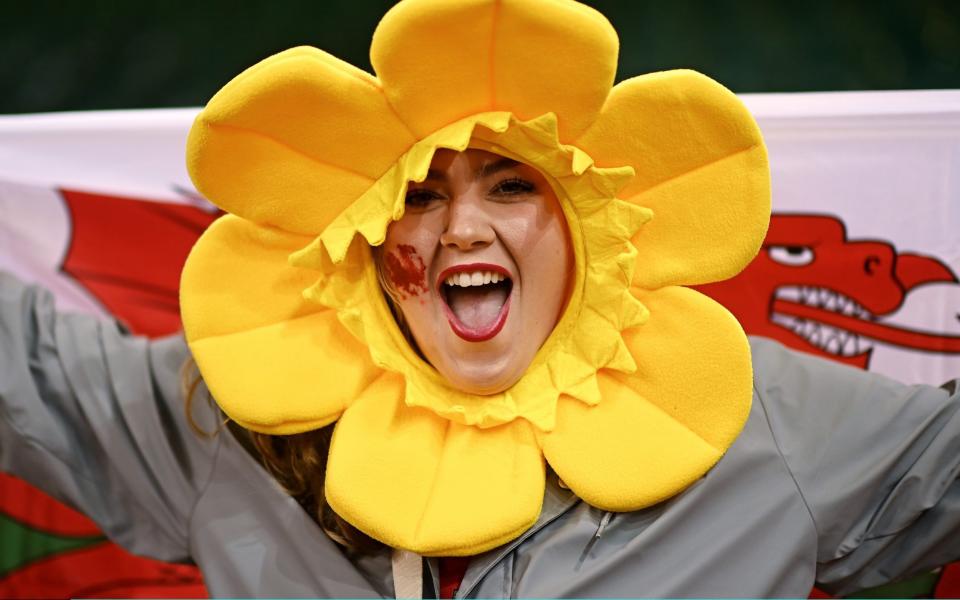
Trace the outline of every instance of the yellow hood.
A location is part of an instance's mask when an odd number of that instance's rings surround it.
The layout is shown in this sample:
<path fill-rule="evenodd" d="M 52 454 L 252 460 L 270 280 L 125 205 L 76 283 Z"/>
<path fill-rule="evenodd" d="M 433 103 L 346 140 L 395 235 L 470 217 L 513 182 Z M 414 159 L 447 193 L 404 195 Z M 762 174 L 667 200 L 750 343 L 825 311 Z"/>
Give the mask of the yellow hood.
<path fill-rule="evenodd" d="M 675 70 L 637 77 L 612 86 L 618 49 L 616 33 L 602 15 L 579 3 L 551 0 L 404 0 L 385 16 L 374 35 L 371 56 L 376 78 L 315 48 L 294 48 L 256 64 L 226 85 L 197 117 L 188 141 L 187 163 L 198 190 L 228 212 L 200 238 L 184 269 L 181 291 L 183 320 L 190 348 L 215 399 L 229 417 L 251 430 L 283 435 L 319 428 L 338 420 L 329 457 L 325 487 L 328 502 L 341 516 L 364 532 L 392 546 L 430 555 L 468 555 L 512 540 L 535 522 L 543 500 L 545 460 L 582 499 L 604 510 L 632 511 L 669 498 L 703 475 L 735 440 L 749 412 L 752 374 L 747 340 L 736 320 L 718 304 L 685 286 L 726 279 L 744 268 L 760 247 L 769 217 L 769 178 L 765 147 L 753 118 L 731 92 L 701 74 Z M 402 218 L 407 181 L 423 181 L 435 149 L 480 147 L 536 166 L 557 190 L 571 234 L 577 269 L 572 295 L 561 320 L 521 380 L 504 393 L 478 397 L 453 388 L 411 350 L 391 316 L 377 281 L 370 247 L 382 243 L 389 223 Z"/>

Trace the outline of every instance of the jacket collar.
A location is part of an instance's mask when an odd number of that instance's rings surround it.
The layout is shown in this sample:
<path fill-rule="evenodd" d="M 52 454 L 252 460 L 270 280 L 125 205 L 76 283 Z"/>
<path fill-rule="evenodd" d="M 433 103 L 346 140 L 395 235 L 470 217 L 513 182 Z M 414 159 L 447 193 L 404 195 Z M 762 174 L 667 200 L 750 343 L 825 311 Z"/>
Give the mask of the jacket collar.
<path fill-rule="evenodd" d="M 502 560 L 513 550 L 531 536 L 558 518 L 578 503 L 580 499 L 569 490 L 559 485 L 559 479 L 552 471 L 547 477 L 543 504 L 540 515 L 535 524 L 520 536 L 507 544 L 476 556 L 472 559 L 456 595 L 457 599 L 468 596 L 484 577 Z"/>

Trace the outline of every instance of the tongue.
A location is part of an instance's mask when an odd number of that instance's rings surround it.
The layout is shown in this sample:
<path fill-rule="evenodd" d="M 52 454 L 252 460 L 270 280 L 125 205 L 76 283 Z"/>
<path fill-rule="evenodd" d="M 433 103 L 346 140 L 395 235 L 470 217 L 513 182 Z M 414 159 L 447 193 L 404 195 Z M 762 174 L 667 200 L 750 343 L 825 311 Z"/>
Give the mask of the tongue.
<path fill-rule="evenodd" d="M 497 318 L 507 298 L 508 290 L 504 285 L 487 284 L 489 285 L 465 287 L 453 286 L 448 288 L 447 293 L 448 304 L 456 317 L 464 325 L 473 329 L 482 329 L 493 324 Z"/>

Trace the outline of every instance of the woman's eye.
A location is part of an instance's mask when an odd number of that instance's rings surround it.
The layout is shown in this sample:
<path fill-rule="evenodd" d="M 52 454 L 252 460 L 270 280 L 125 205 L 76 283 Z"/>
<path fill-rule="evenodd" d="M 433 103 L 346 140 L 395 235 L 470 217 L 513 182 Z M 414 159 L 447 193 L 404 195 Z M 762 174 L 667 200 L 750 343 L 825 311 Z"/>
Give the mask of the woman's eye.
<path fill-rule="evenodd" d="M 409 189 L 406 193 L 405 200 L 406 205 L 413 208 L 424 208 L 428 206 L 434 201 L 442 199 L 441 195 L 433 190 L 422 188 Z"/>
<path fill-rule="evenodd" d="M 499 182 L 492 188 L 491 193 L 495 195 L 506 196 L 513 196 L 529 194 L 536 192 L 536 187 L 533 182 L 517 177 L 512 177 Z"/>

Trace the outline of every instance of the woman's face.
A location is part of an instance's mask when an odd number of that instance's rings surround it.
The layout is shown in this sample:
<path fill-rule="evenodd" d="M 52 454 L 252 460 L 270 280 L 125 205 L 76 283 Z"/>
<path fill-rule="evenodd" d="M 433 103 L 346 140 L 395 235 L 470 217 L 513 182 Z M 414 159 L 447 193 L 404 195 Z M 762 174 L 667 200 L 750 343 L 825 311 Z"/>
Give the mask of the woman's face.
<path fill-rule="evenodd" d="M 390 226 L 383 246 L 380 268 L 423 356 L 455 387 L 473 394 L 491 394 L 504 391 L 519 380 L 554 327 L 566 302 L 573 261 L 564 215 L 552 187 L 540 172 L 529 166 L 489 152 L 471 149 L 461 152 L 440 149 L 435 155 L 425 182 L 409 184 L 404 217 Z"/>

